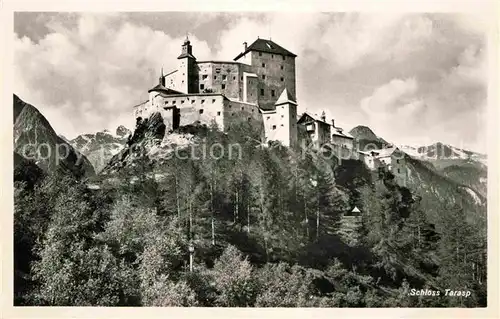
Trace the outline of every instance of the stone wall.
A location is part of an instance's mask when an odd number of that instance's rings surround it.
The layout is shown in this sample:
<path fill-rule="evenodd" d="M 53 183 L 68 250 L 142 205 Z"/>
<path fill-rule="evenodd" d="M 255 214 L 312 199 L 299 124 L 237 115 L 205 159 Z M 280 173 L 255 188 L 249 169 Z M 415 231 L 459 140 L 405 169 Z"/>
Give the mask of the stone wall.
<path fill-rule="evenodd" d="M 242 87 L 241 83 L 243 80 L 240 73 L 239 63 L 233 62 L 227 62 L 207 61 L 205 62 L 198 62 L 196 67 L 197 69 L 199 84 L 198 88 L 200 93 L 202 93 L 204 89 L 211 89 L 215 93 L 220 93 L 231 99 L 240 99 Z"/>
<path fill-rule="evenodd" d="M 286 88 L 296 101 L 295 74 L 295 58 L 289 56 L 285 56 L 268 53 L 258 52 L 252 51 L 247 54 L 250 54 L 252 70 L 258 77 L 258 102 L 261 107 L 265 109 L 272 109 L 282 91 Z"/>
<path fill-rule="evenodd" d="M 274 111 L 264 111 L 262 114 L 266 141 L 272 141 L 270 140 L 280 141 L 283 145 L 290 146 L 296 146 L 297 142 L 297 134 L 296 111 L 296 105 L 286 104 L 277 106 Z"/>
<path fill-rule="evenodd" d="M 331 143 L 335 145 L 344 146 L 351 149 L 354 148 L 353 139 L 333 134 L 331 139 Z"/>
<path fill-rule="evenodd" d="M 262 132 L 264 131 L 262 116 L 259 109 L 257 105 L 236 101 L 228 100 L 225 105 L 224 110 L 224 125 L 225 131 L 229 130 L 233 127 L 239 125 L 243 122 L 246 122 L 250 124 L 254 127 Z"/>

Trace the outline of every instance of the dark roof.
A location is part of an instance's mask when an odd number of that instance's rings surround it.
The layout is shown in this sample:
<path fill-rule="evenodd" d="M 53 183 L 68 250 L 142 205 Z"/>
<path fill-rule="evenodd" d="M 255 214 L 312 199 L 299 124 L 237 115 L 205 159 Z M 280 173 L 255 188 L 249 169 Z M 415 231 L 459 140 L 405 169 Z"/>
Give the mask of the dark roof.
<path fill-rule="evenodd" d="M 279 55 L 283 55 L 288 56 L 295 57 L 298 56 L 280 46 L 274 42 L 270 40 L 262 39 L 258 39 L 249 46 L 248 46 L 246 50 L 238 55 L 234 60 L 234 62 L 249 52 L 252 51 L 262 52 L 267 53 L 271 53 Z"/>
<path fill-rule="evenodd" d="M 187 57 L 194 59 L 197 59 L 191 54 L 187 53 L 183 53 L 176 59 L 179 59 Z"/>
<path fill-rule="evenodd" d="M 281 94 L 278 100 L 275 102 L 275 106 L 276 106 L 284 104 L 290 104 L 297 105 L 293 98 L 287 89 L 285 88 Z"/>
<path fill-rule="evenodd" d="M 154 91 L 161 92 L 168 95 L 180 94 L 184 94 L 183 93 L 166 87 L 159 83 L 154 87 L 148 90 L 148 93 Z"/>

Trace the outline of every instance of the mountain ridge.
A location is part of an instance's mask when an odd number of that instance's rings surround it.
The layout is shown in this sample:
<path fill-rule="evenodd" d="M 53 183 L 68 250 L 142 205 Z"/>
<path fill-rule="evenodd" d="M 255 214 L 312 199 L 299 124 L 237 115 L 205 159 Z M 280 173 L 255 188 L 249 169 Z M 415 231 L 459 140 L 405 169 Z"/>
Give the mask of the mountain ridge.
<path fill-rule="evenodd" d="M 57 134 L 43 114 L 34 106 L 23 101 L 18 96 L 14 94 L 13 106 L 14 110 L 14 151 L 23 157 L 29 160 L 34 160 L 34 163 L 45 171 L 53 171 L 58 167 L 77 175 L 90 176 L 95 174 L 94 168 L 85 156 L 77 151 L 73 147 Z"/>

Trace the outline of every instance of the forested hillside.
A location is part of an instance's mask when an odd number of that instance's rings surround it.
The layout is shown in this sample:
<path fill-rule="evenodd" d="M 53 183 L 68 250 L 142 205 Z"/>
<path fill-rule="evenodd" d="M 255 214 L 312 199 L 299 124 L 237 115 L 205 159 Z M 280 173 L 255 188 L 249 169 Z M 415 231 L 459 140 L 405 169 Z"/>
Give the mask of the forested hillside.
<path fill-rule="evenodd" d="M 64 170 L 56 169 L 45 176 L 34 172 L 16 178 L 15 205 L 15 301 L 17 305 L 142 306 L 314 307 L 418 307 L 441 306 L 477 307 L 486 305 L 486 223 L 469 222 L 467 216 L 477 216 L 477 208 L 446 197 L 441 198 L 440 207 L 446 207 L 430 221 L 427 212 L 429 200 L 414 191 L 394 184 L 392 175 L 384 170 L 373 174 L 358 160 L 345 160 L 340 162 L 329 154 L 319 154 L 313 150 L 289 149 L 276 144 L 265 147 L 254 141 L 255 133 L 249 125 L 225 134 L 208 127 L 184 127 L 172 133 L 191 137 L 189 146 L 177 146 L 177 156 L 169 156 L 164 144 L 165 132 L 159 117 L 152 116 L 152 121 L 140 120 L 126 147 L 112 159 L 101 175 L 90 179 L 68 175 Z M 412 296 L 408 294 L 411 289 L 441 289 L 441 297 Z M 444 289 L 472 290 L 470 297 L 444 297 Z M 356 205 L 361 211 L 360 217 L 346 230 L 346 216 Z M 194 247 L 194 269 L 189 271 L 189 245 Z M 227 152 L 234 143 L 241 146 L 241 157 Z M 202 156 L 216 144 L 221 146 L 214 156 Z"/>

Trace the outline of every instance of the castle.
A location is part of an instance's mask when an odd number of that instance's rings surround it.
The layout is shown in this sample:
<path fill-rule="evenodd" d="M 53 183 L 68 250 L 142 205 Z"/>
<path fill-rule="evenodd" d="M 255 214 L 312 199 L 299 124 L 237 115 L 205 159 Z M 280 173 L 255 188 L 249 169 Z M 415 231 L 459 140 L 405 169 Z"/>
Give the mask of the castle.
<path fill-rule="evenodd" d="M 233 61 L 198 61 L 194 55 L 192 45 L 187 37 L 178 56 L 178 68 L 164 75 L 162 71 L 158 84 L 149 90 L 149 100 L 134 107 L 135 117 L 146 118 L 155 111 L 161 113 L 168 130 L 173 130 L 180 126 L 196 123 L 209 124 L 215 122 L 220 130 L 226 132 L 243 121 L 250 122 L 253 127 L 260 127 L 264 142 L 278 141 L 287 146 L 297 145 L 297 110 L 295 60 L 297 56 L 270 40 L 258 39 L 248 47 L 245 42 L 243 52 L 237 55 Z"/>
<path fill-rule="evenodd" d="M 287 146 L 292 147 L 298 145 L 299 138 L 307 140 L 317 146 L 327 145 L 338 150 L 343 158 L 355 158 L 364 161 L 369 169 L 376 170 L 382 166 L 388 167 L 394 174 L 399 184 L 406 185 L 406 170 L 404 166 L 404 159 L 397 148 L 374 150 L 370 152 L 358 151 L 354 137 L 335 125 L 334 120 L 328 122 L 324 113 L 320 116 L 307 112 L 298 117 L 297 112 L 295 58 L 298 56 L 272 41 L 259 38 L 248 47 L 245 41 L 243 51 L 235 57 L 233 61 L 197 61 L 190 41 L 187 37 L 182 45 L 181 53 L 178 57 L 177 69 L 164 75 L 162 69 L 158 84 L 149 90 L 149 100 L 133 107 L 135 118 L 148 118 L 152 113 L 159 112 L 162 116 L 167 131 L 171 131 L 179 127 L 196 123 L 209 125 L 215 123 L 221 131 L 227 132 L 244 122 L 250 123 L 261 132 L 263 142 L 278 141 Z"/>

